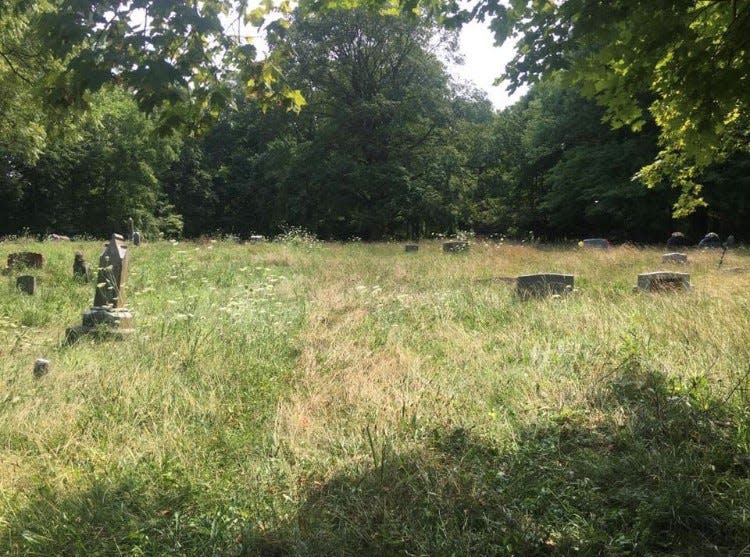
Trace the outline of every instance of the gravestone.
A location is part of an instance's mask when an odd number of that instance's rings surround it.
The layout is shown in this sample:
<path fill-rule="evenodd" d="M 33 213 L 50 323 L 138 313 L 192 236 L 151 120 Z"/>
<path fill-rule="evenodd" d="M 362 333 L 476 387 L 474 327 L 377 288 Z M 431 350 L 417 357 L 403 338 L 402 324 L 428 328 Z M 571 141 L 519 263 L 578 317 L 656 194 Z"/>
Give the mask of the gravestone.
<path fill-rule="evenodd" d="M 591 238 L 582 240 L 583 247 L 587 248 L 602 249 L 608 249 L 610 246 L 608 240 L 601 238 Z"/>
<path fill-rule="evenodd" d="M 50 241 L 71 241 L 70 237 L 53 233 L 47 236 L 47 240 Z"/>
<path fill-rule="evenodd" d="M 468 251 L 469 247 L 469 243 L 467 241 L 457 240 L 452 241 L 447 241 L 443 243 L 443 251 L 445 252 L 452 253 Z"/>
<path fill-rule="evenodd" d="M 718 234 L 713 232 L 709 232 L 702 238 L 698 245 L 699 248 L 710 249 L 719 249 L 723 248 L 723 244 Z"/>
<path fill-rule="evenodd" d="M 18 253 L 12 253 L 8 255 L 7 262 L 8 268 L 22 267 L 21 266 L 37 268 L 42 268 L 45 262 L 44 254 L 31 252 L 20 252 Z"/>
<path fill-rule="evenodd" d="M 69 343 L 75 342 L 79 336 L 89 333 L 119 338 L 132 333 L 132 314 L 125 306 L 125 291 L 127 279 L 129 254 L 127 246 L 122 243 L 122 236 L 113 234 L 100 257 L 96 284 L 96 288 L 93 306 L 84 312 L 82 325 L 67 329 L 66 337 Z"/>
<path fill-rule="evenodd" d="M 50 360 L 39 358 L 35 360 L 33 372 L 34 376 L 38 378 L 45 375 L 49 372 Z"/>
<path fill-rule="evenodd" d="M 540 273 L 538 274 L 521 275 L 516 278 L 516 292 L 519 297 L 524 299 L 532 297 L 545 296 L 556 294 L 561 295 L 573 291 L 575 279 L 574 275 L 550 273 Z"/>
<path fill-rule="evenodd" d="M 662 259 L 662 263 L 668 263 L 685 264 L 688 262 L 688 258 L 687 254 L 675 252 L 663 254 Z"/>
<path fill-rule="evenodd" d="M 647 292 L 657 292 L 683 290 L 688 290 L 691 288 L 690 281 L 690 275 L 687 273 L 682 273 L 662 271 L 645 273 L 637 275 L 637 285 L 632 289 L 636 292 L 640 291 Z"/>
<path fill-rule="evenodd" d="M 689 241 L 682 232 L 677 231 L 672 233 L 670 237 L 667 241 L 666 245 L 668 249 L 678 248 L 685 247 L 690 245 Z"/>
<path fill-rule="evenodd" d="M 404 246 L 405 252 L 417 252 L 419 249 L 419 245 L 417 244 L 407 244 Z"/>
<path fill-rule="evenodd" d="M 265 236 L 261 235 L 251 235 L 249 238 L 249 242 L 252 243 L 256 243 L 265 241 Z"/>
<path fill-rule="evenodd" d="M 34 295 L 36 288 L 36 277 L 29 275 L 24 275 L 17 278 L 16 285 L 17 289 L 24 293 L 30 295 Z"/>
<path fill-rule="evenodd" d="M 73 271 L 73 277 L 84 282 L 88 282 L 90 278 L 91 274 L 90 266 L 85 260 L 82 252 L 78 251 L 74 254 Z"/>
<path fill-rule="evenodd" d="M 137 231 L 135 231 L 134 226 L 134 221 L 131 216 L 128 221 L 128 237 L 131 242 L 136 246 L 140 246 L 141 242 L 141 234 Z"/>

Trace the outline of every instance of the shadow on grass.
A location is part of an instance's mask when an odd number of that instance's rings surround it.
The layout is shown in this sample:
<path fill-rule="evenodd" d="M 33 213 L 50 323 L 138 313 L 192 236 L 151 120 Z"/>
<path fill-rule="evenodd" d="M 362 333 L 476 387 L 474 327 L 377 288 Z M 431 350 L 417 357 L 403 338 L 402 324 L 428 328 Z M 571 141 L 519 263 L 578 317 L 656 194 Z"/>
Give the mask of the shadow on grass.
<path fill-rule="evenodd" d="M 587 409 L 557 412 L 519 435 L 515 451 L 505 452 L 463 428 L 435 432 L 419 451 L 399 455 L 376 451 L 369 467 L 342 471 L 331 480 L 310 491 L 295 520 L 268 533 L 249 533 L 245 552 L 267 554 L 378 555 L 430 554 L 453 555 L 740 554 L 750 552 L 750 483 L 747 470 L 737 458 L 746 418 L 711 395 L 708 384 L 699 379 L 682 384 L 632 363 L 604 385 L 593 388 Z"/>
<path fill-rule="evenodd" d="M 18 513 L 0 515 L 0 551 L 9 554 L 109 554 L 403 555 L 408 554 L 451 555 L 741 554 L 750 552 L 750 477 L 747 465 L 748 423 L 746 395 L 735 393 L 731 405 L 715 395 L 703 379 L 681 382 L 642 368 L 635 361 L 598 386 L 593 386 L 586 406 L 550 414 L 518 434 L 513 449 L 500 448 L 476 433 L 460 428 L 436 430 L 419 441 L 416 450 L 399 454 L 372 442 L 372 462 L 343 470 L 325 483 L 313 484 L 299 507 L 285 516 L 283 504 L 253 502 L 249 493 L 241 503 L 211 487 L 194 488 L 179 471 L 166 468 L 135 471 L 90 482 L 86 490 L 62 495 L 42 487 Z"/>
<path fill-rule="evenodd" d="M 231 525 L 226 516 L 205 514 L 200 505 L 199 492 L 174 468 L 155 469 L 150 465 L 143 469 L 97 475 L 83 482 L 84 489 L 59 492 L 39 481 L 33 495 L 27 495 L 29 503 L 11 518 L 6 514 L 0 528 L 0 554 L 11 555 L 145 555 L 224 554 L 227 548 L 234 548 Z"/>

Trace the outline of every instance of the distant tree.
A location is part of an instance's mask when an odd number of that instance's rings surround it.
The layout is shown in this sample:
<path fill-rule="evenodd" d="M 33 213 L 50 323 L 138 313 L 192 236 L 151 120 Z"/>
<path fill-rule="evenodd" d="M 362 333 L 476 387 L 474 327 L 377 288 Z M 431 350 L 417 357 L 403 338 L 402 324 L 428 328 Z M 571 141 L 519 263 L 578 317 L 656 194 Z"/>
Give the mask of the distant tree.
<path fill-rule="evenodd" d="M 481 230 L 523 237 L 530 232 L 548 239 L 601 235 L 617 239 L 648 240 L 662 237 L 671 227 L 670 208 L 676 196 L 663 186 L 650 191 L 632 180 L 632 175 L 655 155 L 656 139 L 654 126 L 646 127 L 640 135 L 627 130 L 614 131 L 602 122 L 603 110 L 557 80 L 536 84 L 521 101 L 498 116 L 492 127 L 484 130 L 470 160 L 479 173 L 474 198 L 475 221 Z"/>
<path fill-rule="evenodd" d="M 232 156 L 225 186 L 237 193 L 228 199 L 236 203 L 230 210 L 237 215 L 243 206 L 258 218 L 247 218 L 247 226 L 273 227 L 285 222 L 302 225 L 326 237 L 345 238 L 355 236 L 372 239 L 422 233 L 434 219 L 452 226 L 451 191 L 461 166 L 446 153 L 447 125 L 453 118 L 448 79 L 433 49 L 448 40 L 423 20 L 352 10 L 337 10 L 314 16 L 296 17 L 289 28 L 277 30 L 270 43 L 284 61 L 282 71 L 292 83 L 299 85 L 308 104 L 297 118 L 275 110 L 262 117 L 257 106 L 249 104 L 231 128 L 244 129 L 261 139 L 265 135 L 259 128 L 276 130 L 274 137 L 261 146 L 250 135 L 242 134 L 239 156 Z"/>
<path fill-rule="evenodd" d="M 4 175 L 3 190 L 12 193 L 14 212 L 4 224 L 5 232 L 14 232 L 26 228 L 34 232 L 86 233 L 106 236 L 115 231 L 124 231 L 129 217 L 133 217 L 143 233 L 154 235 L 161 231 L 174 234 L 180 226 L 180 221 L 169 206 L 162 192 L 158 177 L 176 156 L 180 141 L 176 138 L 158 138 L 153 132 L 153 123 L 139 111 L 132 99 L 124 92 L 116 90 L 103 90 L 91 99 L 91 110 L 73 133 L 51 137 L 36 162 L 31 163 L 7 154 L 0 159 L 0 176 Z"/>
<path fill-rule="evenodd" d="M 681 188 L 683 194 L 676 208 L 676 215 L 686 214 L 702 204 L 699 180 L 701 171 L 712 163 L 720 162 L 733 153 L 749 150 L 748 132 L 750 128 L 750 55 L 750 2 L 743 0 L 618 0 L 610 2 L 595 0 L 512 0 L 508 3 L 482 0 L 473 9 L 454 11 L 454 22 L 475 18 L 489 20 L 499 43 L 519 35 L 517 54 L 504 73 L 513 88 L 562 72 L 568 84 L 580 87 L 585 96 L 595 99 L 606 108 L 606 118 L 614 127 L 629 126 L 638 131 L 648 122 L 647 108 L 658 126 L 660 151 L 654 162 L 644 167 L 639 176 L 651 186 L 666 180 Z"/>

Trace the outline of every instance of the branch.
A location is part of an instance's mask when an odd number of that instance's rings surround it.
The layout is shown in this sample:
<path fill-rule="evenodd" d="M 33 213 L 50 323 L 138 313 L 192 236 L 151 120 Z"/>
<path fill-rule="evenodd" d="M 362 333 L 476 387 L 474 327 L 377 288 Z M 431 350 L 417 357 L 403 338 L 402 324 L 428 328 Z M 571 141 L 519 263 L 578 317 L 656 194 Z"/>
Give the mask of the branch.
<path fill-rule="evenodd" d="M 20 79 L 29 85 L 33 85 L 33 82 L 25 76 L 20 73 L 15 67 L 8 56 L 4 52 L 0 51 L 0 57 L 2 57 L 8 65 L 13 73 Z"/>

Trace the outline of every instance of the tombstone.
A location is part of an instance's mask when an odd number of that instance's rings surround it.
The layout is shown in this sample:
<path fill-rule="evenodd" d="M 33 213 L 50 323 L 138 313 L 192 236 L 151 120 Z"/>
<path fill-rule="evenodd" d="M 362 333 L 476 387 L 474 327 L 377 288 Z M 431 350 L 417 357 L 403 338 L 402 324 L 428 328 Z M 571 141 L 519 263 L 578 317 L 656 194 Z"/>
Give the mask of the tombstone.
<path fill-rule="evenodd" d="M 688 290 L 691 288 L 690 281 L 690 275 L 687 273 L 682 273 L 662 271 L 645 273 L 637 275 L 637 285 L 633 288 L 634 292 L 658 292 L 682 290 Z"/>
<path fill-rule="evenodd" d="M 689 241 L 682 232 L 677 231 L 672 233 L 666 244 L 668 249 L 678 248 L 687 246 L 691 245 Z"/>
<path fill-rule="evenodd" d="M 12 268 L 21 266 L 37 268 L 42 268 L 45 262 L 44 254 L 31 252 L 21 252 L 17 253 L 10 253 L 7 259 L 7 264 L 8 268 Z"/>
<path fill-rule="evenodd" d="M 550 273 L 540 273 L 538 274 L 521 275 L 516 278 L 516 293 L 520 298 L 525 299 L 532 297 L 546 296 L 555 294 L 560 295 L 573 291 L 575 278 L 574 275 Z"/>
<path fill-rule="evenodd" d="M 443 251 L 449 253 L 454 253 L 468 251 L 469 245 L 468 241 L 457 240 L 452 241 L 447 241 L 443 243 Z"/>
<path fill-rule="evenodd" d="M 249 238 L 249 242 L 252 243 L 256 243 L 265 241 L 265 236 L 261 235 L 251 235 Z"/>
<path fill-rule="evenodd" d="M 133 315 L 125 306 L 125 291 L 127 278 L 129 254 L 127 246 L 122 243 L 122 236 L 113 234 L 100 257 L 94 301 L 93 306 L 84 312 L 82 325 L 67 329 L 66 335 L 67 342 L 72 343 L 84 334 L 121 338 L 133 332 L 132 323 Z"/>
<path fill-rule="evenodd" d="M 39 358 L 35 360 L 33 372 L 34 376 L 38 378 L 47 374 L 49 371 L 50 360 Z"/>
<path fill-rule="evenodd" d="M 78 251 L 74 254 L 73 271 L 73 277 L 83 282 L 88 282 L 91 276 L 90 266 L 85 260 L 82 252 Z"/>
<path fill-rule="evenodd" d="M 599 238 L 590 238 L 582 240 L 583 248 L 603 249 L 607 249 L 611 246 L 607 239 Z"/>
<path fill-rule="evenodd" d="M 702 238 L 698 245 L 699 248 L 718 249 L 722 249 L 723 245 L 720 238 L 718 234 L 714 232 L 709 232 Z"/>
<path fill-rule="evenodd" d="M 131 216 L 128 220 L 128 238 L 134 246 L 140 246 L 142 238 L 140 232 L 134 230 L 134 221 Z"/>
<path fill-rule="evenodd" d="M 675 252 L 663 254 L 662 259 L 662 263 L 667 263 L 684 264 L 688 263 L 688 258 L 687 254 Z"/>
<path fill-rule="evenodd" d="M 404 247 L 405 252 L 416 252 L 420 249 L 418 244 L 412 244 L 414 243 L 410 244 L 406 244 Z"/>
<path fill-rule="evenodd" d="M 17 278 L 16 285 L 17 289 L 24 293 L 30 295 L 34 295 L 36 288 L 36 277 L 29 275 L 24 275 Z"/>
<path fill-rule="evenodd" d="M 97 286 L 95 294 L 94 307 L 124 307 L 124 292 L 121 292 L 127 276 L 127 269 L 128 257 L 127 246 L 120 243 L 123 239 L 121 235 L 113 234 L 109 242 L 105 244 L 105 248 L 100 257 L 97 278 Z"/>
<path fill-rule="evenodd" d="M 71 241 L 70 237 L 53 233 L 47 236 L 47 240 L 50 241 Z"/>

